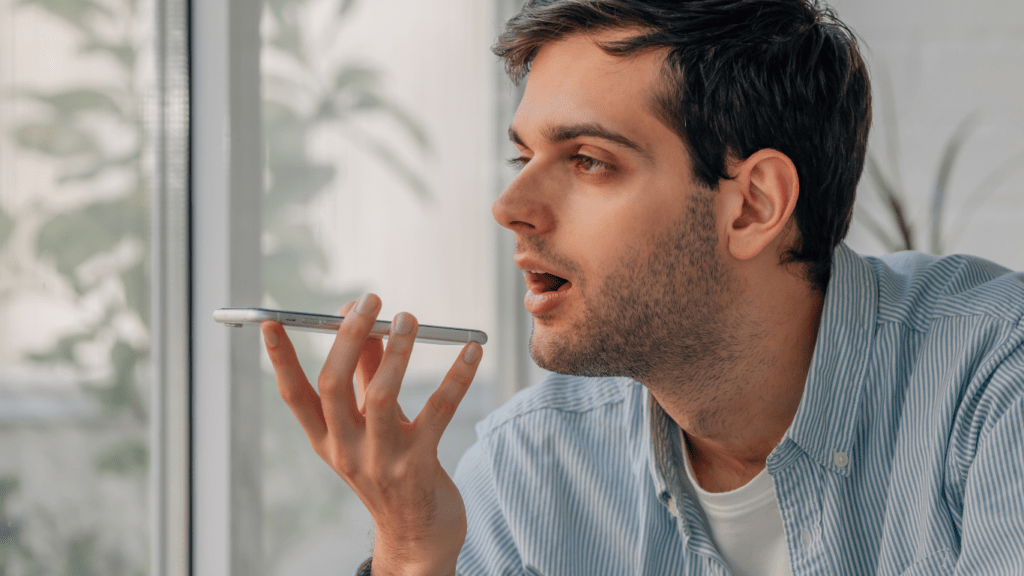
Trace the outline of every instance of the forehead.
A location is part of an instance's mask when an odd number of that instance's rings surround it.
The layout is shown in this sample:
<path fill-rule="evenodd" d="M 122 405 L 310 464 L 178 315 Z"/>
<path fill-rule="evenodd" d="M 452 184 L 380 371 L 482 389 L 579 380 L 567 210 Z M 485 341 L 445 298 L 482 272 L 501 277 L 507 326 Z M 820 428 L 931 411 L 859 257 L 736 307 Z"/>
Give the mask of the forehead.
<path fill-rule="evenodd" d="M 649 144 L 673 134 L 658 120 L 651 108 L 654 91 L 662 80 L 661 72 L 665 53 L 660 50 L 652 50 L 627 57 L 612 56 L 601 49 L 599 44 L 631 37 L 636 31 L 620 31 L 588 35 L 574 35 L 542 46 L 532 64 L 523 98 L 511 128 L 518 134 L 535 130 L 544 131 L 556 126 L 579 125 L 598 125 L 636 140 Z"/>

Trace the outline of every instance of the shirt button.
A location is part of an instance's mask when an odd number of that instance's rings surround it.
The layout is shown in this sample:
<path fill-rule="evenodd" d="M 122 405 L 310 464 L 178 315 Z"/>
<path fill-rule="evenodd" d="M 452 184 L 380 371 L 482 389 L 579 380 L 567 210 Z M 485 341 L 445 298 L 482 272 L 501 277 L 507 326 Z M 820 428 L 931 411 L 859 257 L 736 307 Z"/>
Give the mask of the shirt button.
<path fill-rule="evenodd" d="M 840 468 L 845 468 L 849 464 L 849 460 L 848 455 L 844 452 L 838 451 L 833 453 L 833 461 L 836 466 Z"/>
<path fill-rule="evenodd" d="M 810 547 L 813 542 L 812 536 L 809 531 L 803 529 L 802 534 L 802 540 L 805 547 Z"/>
<path fill-rule="evenodd" d="M 670 514 L 674 517 L 681 518 L 676 508 L 675 503 L 673 498 L 669 497 L 666 501 L 666 505 Z"/>

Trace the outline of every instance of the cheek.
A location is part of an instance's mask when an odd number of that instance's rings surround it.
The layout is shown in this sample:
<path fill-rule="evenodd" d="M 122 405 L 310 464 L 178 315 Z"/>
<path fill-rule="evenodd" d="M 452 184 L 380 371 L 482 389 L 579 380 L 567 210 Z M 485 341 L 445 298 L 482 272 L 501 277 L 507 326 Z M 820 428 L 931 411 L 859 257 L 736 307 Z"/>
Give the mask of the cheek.
<path fill-rule="evenodd" d="M 624 261 L 637 258 L 647 249 L 652 230 L 650 216 L 638 210 L 635 202 L 618 205 L 606 205 L 599 208 L 592 205 L 581 207 L 569 212 L 571 220 L 563 229 L 567 232 L 567 243 L 571 248 L 575 261 L 591 285 L 600 285 L 600 280 L 621 266 Z"/>
<path fill-rule="evenodd" d="M 684 212 L 685 201 L 681 198 L 685 191 L 659 184 L 649 178 L 613 192 L 608 191 L 572 194 L 567 197 L 560 228 L 566 233 L 566 246 L 570 246 L 575 261 L 592 281 L 605 277 L 627 262 L 647 256 L 655 239 L 663 237 L 667 230 L 677 225 Z"/>

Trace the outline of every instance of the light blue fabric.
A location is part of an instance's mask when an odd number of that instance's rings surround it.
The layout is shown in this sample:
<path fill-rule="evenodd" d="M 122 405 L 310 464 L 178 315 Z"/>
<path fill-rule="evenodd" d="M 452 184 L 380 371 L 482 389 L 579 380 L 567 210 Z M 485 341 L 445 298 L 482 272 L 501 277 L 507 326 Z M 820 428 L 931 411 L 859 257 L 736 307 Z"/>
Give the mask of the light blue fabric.
<path fill-rule="evenodd" d="M 882 258 L 860 257 L 844 245 L 837 248 L 818 339 L 803 397 L 791 428 L 766 463 L 776 483 L 794 575 L 1024 574 L 1024 277 L 982 260 L 960 256 L 937 258 L 909 252 Z M 729 574 L 707 534 L 697 502 L 688 492 L 676 427 L 638 382 L 625 379 L 593 379 L 554 375 L 522 393 L 477 425 L 479 439 L 462 458 L 454 478 L 465 500 L 469 531 L 459 559 L 459 573 L 467 576 L 539 574 L 546 576 Z"/>

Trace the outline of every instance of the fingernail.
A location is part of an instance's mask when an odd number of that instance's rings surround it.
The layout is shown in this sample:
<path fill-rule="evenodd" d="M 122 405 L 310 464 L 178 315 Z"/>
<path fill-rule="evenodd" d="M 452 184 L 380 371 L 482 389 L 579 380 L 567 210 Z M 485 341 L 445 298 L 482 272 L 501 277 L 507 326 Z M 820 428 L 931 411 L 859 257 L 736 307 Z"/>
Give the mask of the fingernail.
<path fill-rule="evenodd" d="M 464 361 L 468 364 L 473 364 L 479 360 L 482 350 L 478 344 L 471 344 L 467 349 L 464 355 Z"/>
<path fill-rule="evenodd" d="M 359 301 L 356 306 L 356 312 L 362 314 L 366 314 L 372 312 L 375 304 L 373 294 L 365 294 Z"/>
<path fill-rule="evenodd" d="M 275 330 L 270 329 L 264 332 L 265 341 L 268 346 L 272 348 L 278 346 L 278 336 Z"/>
<path fill-rule="evenodd" d="M 403 312 L 397 315 L 392 326 L 394 333 L 403 335 L 410 333 L 413 327 L 413 322 L 410 314 Z"/>

